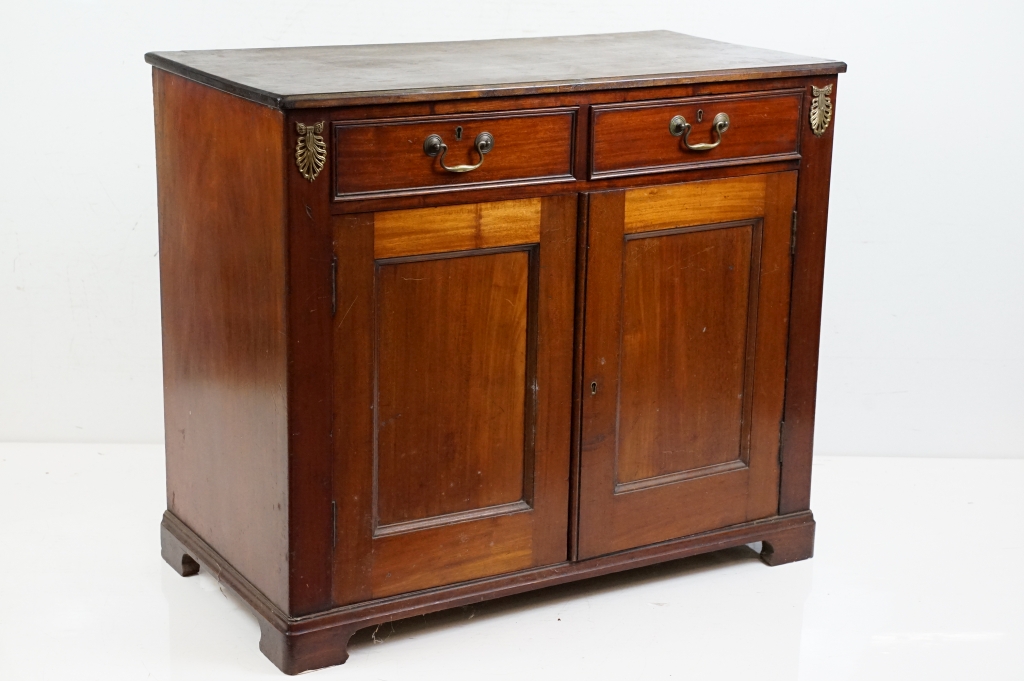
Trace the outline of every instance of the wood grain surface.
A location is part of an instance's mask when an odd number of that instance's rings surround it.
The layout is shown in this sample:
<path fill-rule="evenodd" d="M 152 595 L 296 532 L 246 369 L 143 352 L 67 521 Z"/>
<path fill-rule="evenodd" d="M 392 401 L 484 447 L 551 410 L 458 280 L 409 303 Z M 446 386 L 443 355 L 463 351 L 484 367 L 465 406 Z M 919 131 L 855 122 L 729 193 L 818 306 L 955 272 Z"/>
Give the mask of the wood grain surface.
<path fill-rule="evenodd" d="M 374 218 L 374 256 L 379 259 L 392 258 L 420 254 L 452 252 L 536 243 L 540 238 L 541 199 L 521 199 L 523 200 L 477 204 L 465 204 L 434 208 L 378 212 Z"/>
<path fill-rule="evenodd" d="M 798 158 L 802 91 L 790 91 L 651 101 L 622 104 L 596 105 L 591 109 L 592 122 L 591 179 L 669 171 L 688 166 L 710 166 Z M 687 139 L 690 145 L 715 142 L 719 138 L 712 131 L 713 118 L 720 113 L 728 114 L 731 122 L 715 148 L 697 152 L 686 147 L 683 137 L 674 137 L 669 130 L 669 120 L 681 114 L 692 128 Z"/>
<path fill-rule="evenodd" d="M 212 545 L 278 606 L 289 609 L 289 551 L 286 305 L 286 204 L 282 114 L 156 69 L 153 75 L 156 134 L 168 509 Z"/>
<path fill-rule="evenodd" d="M 335 245 L 339 259 L 339 320 L 335 327 L 338 390 L 344 391 L 334 419 L 341 430 L 335 481 L 340 517 L 344 523 L 335 555 L 335 601 L 349 603 L 565 560 L 568 507 L 568 476 L 576 203 L 572 195 L 542 199 L 534 227 L 535 243 L 498 248 L 406 255 L 398 259 L 374 259 L 366 251 L 375 231 L 375 216 L 338 219 Z M 417 210 L 397 221 L 417 225 Z M 482 215 L 503 207 L 478 207 Z"/>
<path fill-rule="evenodd" d="M 667 31 L 453 42 L 162 52 L 148 53 L 145 58 L 151 64 L 269 106 L 284 109 L 437 99 L 558 92 L 813 75 L 846 72 L 845 63 L 720 42 Z"/>
<path fill-rule="evenodd" d="M 712 224 L 746 219 L 763 214 L 766 194 L 766 175 L 752 175 L 735 178 L 655 186 L 626 190 L 625 195 L 624 233 L 628 234 L 656 230 Z"/>
<path fill-rule="evenodd" d="M 785 386 L 785 351 L 789 294 L 789 235 L 796 190 L 796 173 L 776 173 L 764 177 L 765 199 L 762 208 L 745 216 L 752 237 L 745 247 L 740 225 L 695 231 L 680 229 L 646 233 L 640 241 L 625 239 L 626 191 L 591 194 L 588 277 L 584 339 L 584 386 L 580 486 L 579 557 L 586 558 L 775 514 L 778 496 L 778 437 Z M 642 252 L 629 247 L 649 243 L 653 258 L 629 261 Z M 706 326 L 718 336 L 718 344 L 702 344 Z M 659 260 L 657 249 L 676 250 L 670 263 Z M 716 185 L 710 182 L 703 195 L 712 203 Z M 695 270 L 680 272 L 688 252 Z M 745 400 L 749 400 L 749 418 L 738 417 Z M 718 190 L 728 193 L 732 180 L 722 180 Z M 749 285 L 742 284 L 741 266 L 749 271 Z M 721 238 L 718 244 L 703 243 L 711 234 Z M 704 367 L 703 362 L 726 363 L 725 367 Z M 742 389 L 730 398 L 729 383 Z M 688 202 L 680 203 L 680 216 L 686 215 Z M 677 342 L 662 352 L 662 343 Z M 754 236 L 760 223 L 761 239 Z"/>
<path fill-rule="evenodd" d="M 697 227 L 651 233 L 625 242 L 624 259 L 618 453 L 615 483 L 617 491 L 636 489 L 719 464 L 746 460 L 748 440 L 741 435 L 748 425 L 753 359 L 748 334 L 756 328 L 756 285 L 759 272 L 761 220 L 744 223 L 725 223 L 710 229 Z"/>
<path fill-rule="evenodd" d="M 377 528 L 407 522 L 522 501 L 527 427 L 532 430 L 534 413 L 526 420 L 527 330 L 531 248 L 516 251 L 383 264 L 377 267 L 377 293 L 380 313 L 377 322 L 378 369 L 377 384 Z"/>
<path fill-rule="evenodd" d="M 792 319 L 789 334 L 786 407 L 782 441 L 782 470 L 779 508 L 781 513 L 810 509 L 811 479 L 823 288 L 834 126 L 834 121 L 820 138 L 815 136 L 808 125 L 803 128 L 803 136 L 794 248 Z M 814 80 L 817 87 L 832 86 L 833 108 L 837 92 L 837 78 Z M 805 109 L 811 104 L 808 96 Z"/>
<path fill-rule="evenodd" d="M 549 109 L 442 117 L 393 118 L 384 120 L 335 123 L 333 127 L 335 158 L 335 199 L 345 201 L 371 198 L 400 196 L 415 193 L 449 191 L 453 189 L 499 183 L 506 185 L 556 180 L 573 181 L 573 148 L 576 109 L 564 108 L 553 110 Z M 424 140 L 433 133 L 439 135 L 448 149 L 443 160 L 448 167 L 477 164 L 482 159 L 475 147 L 476 136 L 485 132 L 492 134 L 493 146 L 477 169 L 466 172 L 451 172 L 441 166 L 441 156 L 429 157 L 424 150 Z"/>
<path fill-rule="evenodd" d="M 335 520 L 332 506 L 333 446 L 332 425 L 334 356 L 331 351 L 332 312 L 336 302 L 332 289 L 333 227 L 330 211 L 330 187 L 322 173 L 320 181 L 310 182 L 300 175 L 295 160 L 296 124 L 314 125 L 318 119 L 307 111 L 290 112 L 285 128 L 286 140 L 285 150 L 289 201 L 287 239 L 288 269 L 288 363 L 290 587 L 291 612 L 295 615 L 309 614 L 331 606 L 332 576 L 332 538 Z M 232 134 L 244 137 L 244 130 L 235 129 Z"/>

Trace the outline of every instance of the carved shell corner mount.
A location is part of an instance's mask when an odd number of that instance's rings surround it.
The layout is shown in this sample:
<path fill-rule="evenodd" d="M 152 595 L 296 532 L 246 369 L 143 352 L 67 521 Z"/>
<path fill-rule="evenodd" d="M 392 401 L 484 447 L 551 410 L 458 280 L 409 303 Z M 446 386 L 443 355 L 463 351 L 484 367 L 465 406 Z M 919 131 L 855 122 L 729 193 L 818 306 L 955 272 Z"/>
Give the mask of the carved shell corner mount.
<path fill-rule="evenodd" d="M 832 112 L 832 102 L 830 96 L 833 90 L 833 84 L 827 86 L 822 88 L 811 86 L 813 99 L 812 100 L 810 110 L 810 123 L 813 133 L 818 137 L 822 136 L 828 127 L 831 120 Z"/>
<path fill-rule="evenodd" d="M 326 158 L 326 146 L 323 138 L 320 133 L 322 133 L 325 125 L 324 120 L 313 124 L 308 125 L 298 122 L 297 127 L 298 137 L 295 156 L 297 165 L 303 177 L 310 182 L 314 181 L 324 166 Z"/>

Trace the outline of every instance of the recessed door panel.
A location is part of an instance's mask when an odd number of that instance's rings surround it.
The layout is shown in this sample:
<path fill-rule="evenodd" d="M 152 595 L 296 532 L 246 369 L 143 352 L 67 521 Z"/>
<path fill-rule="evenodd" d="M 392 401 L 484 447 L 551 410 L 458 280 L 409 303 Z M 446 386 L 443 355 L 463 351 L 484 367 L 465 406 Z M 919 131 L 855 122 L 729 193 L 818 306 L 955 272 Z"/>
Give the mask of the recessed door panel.
<path fill-rule="evenodd" d="M 589 237 L 584 348 L 579 530 L 579 557 L 585 558 L 680 537 L 776 514 L 778 500 L 778 443 L 784 393 L 790 274 L 790 228 L 795 201 L 796 173 L 787 172 L 593 194 L 589 198 Z"/>
<path fill-rule="evenodd" d="M 334 602 L 346 604 L 564 561 L 567 555 L 568 492 L 576 211 L 575 196 L 558 197 L 336 217 L 337 286 L 334 331 L 335 401 L 335 501 L 338 517 L 334 564 Z"/>
<path fill-rule="evenodd" d="M 756 325 L 756 281 L 750 277 L 757 274 L 761 221 L 642 233 L 628 236 L 624 246 L 621 383 L 616 491 L 625 491 L 695 475 L 712 467 L 739 465 L 747 458 L 745 431 L 750 424 L 743 411 L 752 362 L 747 363 L 748 337 Z"/>
<path fill-rule="evenodd" d="M 413 261 L 379 263 L 377 271 L 378 325 L 376 534 L 401 529 L 403 523 L 432 519 L 440 523 L 452 514 L 483 510 L 522 501 L 527 439 L 524 432 L 534 419 L 532 404 L 526 421 L 529 291 L 531 248 L 520 250 Z"/>

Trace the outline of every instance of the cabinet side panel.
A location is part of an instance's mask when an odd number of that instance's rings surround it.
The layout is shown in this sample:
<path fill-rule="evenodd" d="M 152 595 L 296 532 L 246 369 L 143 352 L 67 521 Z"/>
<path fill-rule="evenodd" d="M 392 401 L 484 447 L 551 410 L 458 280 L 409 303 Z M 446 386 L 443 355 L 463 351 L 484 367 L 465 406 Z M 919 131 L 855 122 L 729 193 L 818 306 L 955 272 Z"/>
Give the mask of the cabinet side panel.
<path fill-rule="evenodd" d="M 801 118 L 802 141 L 797 200 L 797 225 L 793 269 L 791 313 L 787 366 L 787 381 L 782 444 L 779 512 L 783 514 L 807 510 L 810 502 L 810 488 L 824 268 L 834 121 L 820 137 L 814 135 L 809 124 L 809 110 L 812 102 L 811 85 L 821 88 L 832 85 L 833 112 L 837 79 L 833 77 L 809 80 Z"/>
<path fill-rule="evenodd" d="M 280 608 L 288 607 L 288 534 L 285 295 L 285 214 L 283 114 L 154 68 L 154 94 L 158 175 L 160 254 L 168 508 Z"/>

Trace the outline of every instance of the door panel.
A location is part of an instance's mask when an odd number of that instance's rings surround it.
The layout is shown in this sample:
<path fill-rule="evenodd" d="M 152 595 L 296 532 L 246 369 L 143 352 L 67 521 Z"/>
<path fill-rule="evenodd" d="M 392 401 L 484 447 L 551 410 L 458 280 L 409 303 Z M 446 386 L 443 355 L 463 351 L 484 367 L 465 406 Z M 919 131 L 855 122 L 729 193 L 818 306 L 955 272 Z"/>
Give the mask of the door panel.
<path fill-rule="evenodd" d="M 335 249 L 338 258 L 335 330 L 335 492 L 339 532 L 334 560 L 335 602 L 345 604 L 563 561 L 567 556 L 569 420 L 570 416 L 576 215 L 574 195 L 490 204 L 422 209 L 336 218 Z"/>
<path fill-rule="evenodd" d="M 591 194 L 584 358 L 583 441 L 581 461 L 579 556 L 585 558 L 683 536 L 776 514 L 778 489 L 778 438 L 783 398 L 790 267 L 790 225 L 795 202 L 796 172 Z"/>
<path fill-rule="evenodd" d="M 747 361 L 748 335 L 756 326 L 756 305 L 752 305 L 751 276 L 758 272 L 761 220 L 751 223 L 727 223 L 712 229 L 696 227 L 628 235 L 624 247 L 620 425 L 615 491 L 627 491 L 693 474 L 708 467 L 741 464 L 747 459 L 745 431 L 752 363 Z"/>
<path fill-rule="evenodd" d="M 378 323 L 377 532 L 399 530 L 400 524 L 522 501 L 525 440 L 528 298 L 530 271 L 530 250 L 404 262 L 382 261 L 377 268 Z"/>

